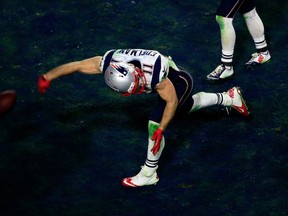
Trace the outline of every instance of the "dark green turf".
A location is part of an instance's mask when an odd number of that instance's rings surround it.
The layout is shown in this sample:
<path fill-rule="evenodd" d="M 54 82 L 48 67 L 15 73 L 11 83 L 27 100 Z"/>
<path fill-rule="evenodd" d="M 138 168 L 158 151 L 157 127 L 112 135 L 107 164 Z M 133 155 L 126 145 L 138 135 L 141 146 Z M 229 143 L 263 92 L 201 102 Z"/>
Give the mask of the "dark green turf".
<path fill-rule="evenodd" d="M 273 60 L 254 71 L 245 71 L 244 65 L 254 50 L 253 42 L 241 17 L 237 15 L 234 21 L 237 37 L 235 52 L 235 76 L 226 82 L 213 85 L 206 82 L 205 76 L 217 66 L 220 56 L 220 37 L 214 15 L 218 1 L 158 1 L 154 0 L 140 1 L 109 0 L 57 1 L 23 1 L 10 0 L 0 2 L 0 50 L 1 54 L 0 69 L 0 91 L 14 88 L 17 92 L 17 101 L 13 111 L 0 118 L 0 197 L 0 216 L 59 216 L 125 215 L 254 216 L 286 216 L 288 212 L 288 160 L 287 63 L 288 51 L 287 41 L 288 7 L 287 2 L 278 0 L 270 1 L 259 0 L 257 9 L 265 24 L 267 38 Z M 105 85 L 102 77 L 77 74 L 55 80 L 46 95 L 40 96 L 37 90 L 37 79 L 40 74 L 60 64 L 97 55 L 103 55 L 105 51 L 113 48 L 138 48 L 155 49 L 172 56 L 174 61 L 192 73 L 195 83 L 195 91 L 223 92 L 235 85 L 242 87 L 244 96 L 252 113 L 249 118 L 245 119 L 233 112 L 228 116 L 225 110 L 214 107 L 174 120 L 166 133 L 166 147 L 160 162 L 158 185 L 136 189 L 126 189 L 121 186 L 121 178 L 137 174 L 146 157 L 147 118 L 155 100 L 152 95 L 124 98 L 113 93 Z"/>

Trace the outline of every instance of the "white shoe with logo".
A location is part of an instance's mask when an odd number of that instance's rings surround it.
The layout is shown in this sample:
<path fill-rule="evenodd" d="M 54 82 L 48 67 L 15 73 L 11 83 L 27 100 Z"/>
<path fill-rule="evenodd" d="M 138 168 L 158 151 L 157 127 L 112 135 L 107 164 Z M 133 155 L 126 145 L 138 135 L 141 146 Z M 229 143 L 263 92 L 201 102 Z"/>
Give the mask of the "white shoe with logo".
<path fill-rule="evenodd" d="M 253 69 L 255 66 L 263 64 L 267 62 L 271 59 L 271 56 L 269 51 L 265 51 L 267 52 L 256 53 L 258 52 L 252 54 L 252 57 L 245 65 L 247 69 Z"/>
<path fill-rule="evenodd" d="M 207 75 L 207 79 L 211 81 L 217 81 L 225 79 L 231 77 L 234 73 L 233 66 L 226 66 L 223 64 L 221 64 L 217 66 L 216 69 L 209 74 Z"/>
<path fill-rule="evenodd" d="M 136 176 L 124 178 L 122 181 L 122 185 L 126 187 L 137 187 L 151 185 L 156 185 L 159 180 L 156 170 L 159 167 L 154 168 L 150 168 L 144 165 L 140 171 Z"/>
<path fill-rule="evenodd" d="M 231 107 L 238 111 L 240 114 L 246 117 L 249 115 L 248 107 L 247 106 L 242 96 L 242 95 L 241 91 L 239 87 L 234 87 L 228 90 L 228 91 L 223 93 L 223 94 L 228 96 L 228 98 L 226 98 L 226 102 L 225 102 L 224 106 L 229 107 Z"/>

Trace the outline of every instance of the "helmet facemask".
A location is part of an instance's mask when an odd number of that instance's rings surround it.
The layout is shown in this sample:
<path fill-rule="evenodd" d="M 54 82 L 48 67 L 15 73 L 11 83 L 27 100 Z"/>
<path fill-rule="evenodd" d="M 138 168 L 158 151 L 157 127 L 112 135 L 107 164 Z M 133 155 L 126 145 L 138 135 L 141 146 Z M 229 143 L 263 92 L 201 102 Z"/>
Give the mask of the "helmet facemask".
<path fill-rule="evenodd" d="M 131 87 L 126 93 L 122 93 L 123 96 L 129 96 L 133 94 L 140 94 L 144 92 L 146 83 L 146 79 L 144 75 L 144 73 L 140 68 L 132 66 L 134 67 L 133 76 L 134 74 L 134 81 L 132 85 L 131 83 Z"/>

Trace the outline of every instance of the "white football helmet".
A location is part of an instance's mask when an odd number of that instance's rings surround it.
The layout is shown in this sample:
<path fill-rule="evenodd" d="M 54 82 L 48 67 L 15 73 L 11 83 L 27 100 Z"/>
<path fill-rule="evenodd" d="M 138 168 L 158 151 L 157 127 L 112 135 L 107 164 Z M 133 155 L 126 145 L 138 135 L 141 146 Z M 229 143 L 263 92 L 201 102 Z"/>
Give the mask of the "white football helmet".
<path fill-rule="evenodd" d="M 146 80 L 143 71 L 142 71 L 138 68 L 133 66 L 133 65 L 123 62 L 118 62 L 116 63 L 110 63 L 110 64 L 107 68 L 104 74 L 105 83 L 113 90 L 120 93 L 125 96 L 128 96 L 132 94 L 140 94 L 144 91 L 146 83 Z"/>

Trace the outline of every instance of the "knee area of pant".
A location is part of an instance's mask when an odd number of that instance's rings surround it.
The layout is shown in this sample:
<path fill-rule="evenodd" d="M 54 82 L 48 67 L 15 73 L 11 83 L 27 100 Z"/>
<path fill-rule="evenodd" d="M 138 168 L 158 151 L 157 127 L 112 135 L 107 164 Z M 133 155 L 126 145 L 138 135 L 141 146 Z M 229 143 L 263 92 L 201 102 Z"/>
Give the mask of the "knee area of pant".
<path fill-rule="evenodd" d="M 201 109 L 202 105 L 202 98 L 204 97 L 205 93 L 206 92 L 199 92 L 195 94 L 192 96 L 194 103 L 193 101 L 193 105 L 190 111 L 188 112 L 190 113 L 195 111 Z"/>
<path fill-rule="evenodd" d="M 225 27 L 230 25 L 231 27 L 232 25 L 233 18 L 229 18 L 217 15 L 216 16 L 216 20 L 218 24 L 221 29 Z"/>
<path fill-rule="evenodd" d="M 156 130 L 159 126 L 159 123 L 149 120 L 148 124 L 148 128 L 149 138 L 151 138 Z"/>
<path fill-rule="evenodd" d="M 205 94 L 205 92 L 199 92 L 195 94 L 192 96 L 192 97 L 195 103 L 195 100 L 198 101 L 202 98 L 200 97 L 203 97 Z"/>
<path fill-rule="evenodd" d="M 242 16 L 243 16 L 245 20 L 253 18 L 257 16 L 258 15 L 255 8 L 254 9 L 248 12 L 243 14 Z"/>

